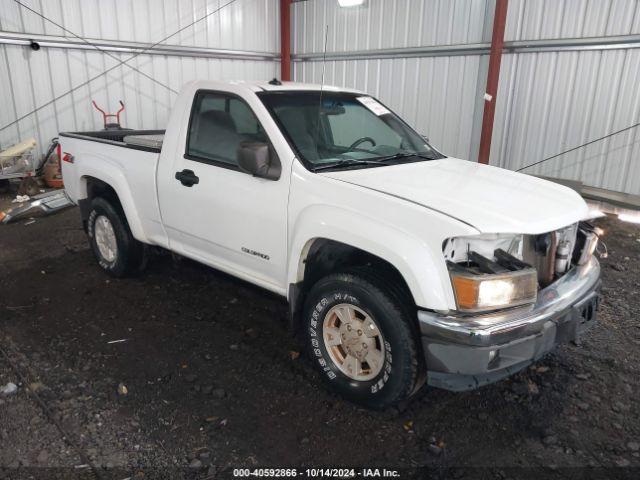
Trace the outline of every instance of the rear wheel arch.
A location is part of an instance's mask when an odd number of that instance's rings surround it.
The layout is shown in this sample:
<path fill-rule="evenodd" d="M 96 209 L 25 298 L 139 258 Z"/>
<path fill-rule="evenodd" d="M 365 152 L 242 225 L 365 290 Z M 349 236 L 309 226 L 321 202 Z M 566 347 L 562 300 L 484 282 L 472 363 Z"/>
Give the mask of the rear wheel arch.
<path fill-rule="evenodd" d="M 146 239 L 135 210 L 131 204 L 125 205 L 127 201 L 131 202 L 131 199 L 122 194 L 122 189 L 112 183 L 90 175 L 81 176 L 81 184 L 84 191 L 85 197 L 78 201 L 83 222 L 86 229 L 86 223 L 90 210 L 91 201 L 96 198 L 103 198 L 111 203 L 116 210 L 118 210 L 133 235 L 138 240 L 147 243 Z"/>
<path fill-rule="evenodd" d="M 89 176 L 83 176 L 81 179 L 81 193 L 83 197 L 79 202 L 81 209 L 81 214 L 84 223 L 87 220 L 89 213 L 88 207 L 93 199 L 101 197 L 110 202 L 115 207 L 122 211 L 123 211 L 122 204 L 116 190 L 108 183 L 95 177 Z"/>

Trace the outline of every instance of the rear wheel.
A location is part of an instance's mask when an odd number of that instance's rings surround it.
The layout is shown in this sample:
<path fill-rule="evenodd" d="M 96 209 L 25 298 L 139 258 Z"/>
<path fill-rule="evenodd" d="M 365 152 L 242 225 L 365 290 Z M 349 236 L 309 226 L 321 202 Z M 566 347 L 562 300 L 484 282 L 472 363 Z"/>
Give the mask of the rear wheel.
<path fill-rule="evenodd" d="M 98 197 L 91 200 L 91 207 L 87 223 L 87 232 L 92 251 L 101 268 L 111 275 L 117 277 L 124 277 L 141 271 L 146 263 L 145 246 L 133 237 L 123 212 L 119 206 L 115 206 L 105 198 Z"/>
<path fill-rule="evenodd" d="M 362 272 L 329 275 L 317 282 L 309 293 L 305 307 L 304 319 L 306 324 L 307 344 L 311 357 L 330 387 L 351 401 L 374 408 L 383 408 L 408 398 L 419 388 L 421 379 L 418 342 L 408 311 L 397 296 L 391 293 L 392 289 Z"/>

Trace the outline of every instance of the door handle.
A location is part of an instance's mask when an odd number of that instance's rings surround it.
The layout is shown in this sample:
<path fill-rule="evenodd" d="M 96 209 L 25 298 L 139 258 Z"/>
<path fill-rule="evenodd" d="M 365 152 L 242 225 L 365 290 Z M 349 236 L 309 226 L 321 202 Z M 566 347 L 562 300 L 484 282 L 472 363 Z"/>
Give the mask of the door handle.
<path fill-rule="evenodd" d="M 199 184 L 199 177 L 195 175 L 192 170 L 186 169 L 175 173 L 175 178 L 180 181 L 183 186 L 191 187 L 195 184 Z"/>

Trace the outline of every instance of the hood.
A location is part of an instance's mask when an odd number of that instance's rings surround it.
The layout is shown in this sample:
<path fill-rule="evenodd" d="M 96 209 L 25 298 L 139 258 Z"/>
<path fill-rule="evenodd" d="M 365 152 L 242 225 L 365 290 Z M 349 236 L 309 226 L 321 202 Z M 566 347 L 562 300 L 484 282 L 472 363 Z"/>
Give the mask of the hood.
<path fill-rule="evenodd" d="M 511 233 L 538 234 L 558 229 L 583 219 L 588 215 L 588 207 L 578 193 L 566 187 L 525 174 L 463 160 L 448 158 L 438 160 L 343 171 L 323 172 L 323 176 L 391 195 L 445 214 L 472 226 L 483 233 Z"/>

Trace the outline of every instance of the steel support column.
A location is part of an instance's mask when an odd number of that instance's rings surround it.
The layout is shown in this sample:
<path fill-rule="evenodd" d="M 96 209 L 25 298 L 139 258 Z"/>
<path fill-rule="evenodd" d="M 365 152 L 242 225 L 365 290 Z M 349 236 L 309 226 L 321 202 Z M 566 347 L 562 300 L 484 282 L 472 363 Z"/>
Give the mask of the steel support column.
<path fill-rule="evenodd" d="M 281 41 L 281 81 L 291 81 L 291 23 L 290 12 L 291 0 L 280 0 L 280 19 Z"/>
<path fill-rule="evenodd" d="M 488 164 L 489 162 L 493 127 L 501 61 L 504 44 L 504 33 L 505 29 L 508 5 L 508 0 L 496 0 L 488 73 L 482 126 L 478 159 L 478 163 Z"/>

